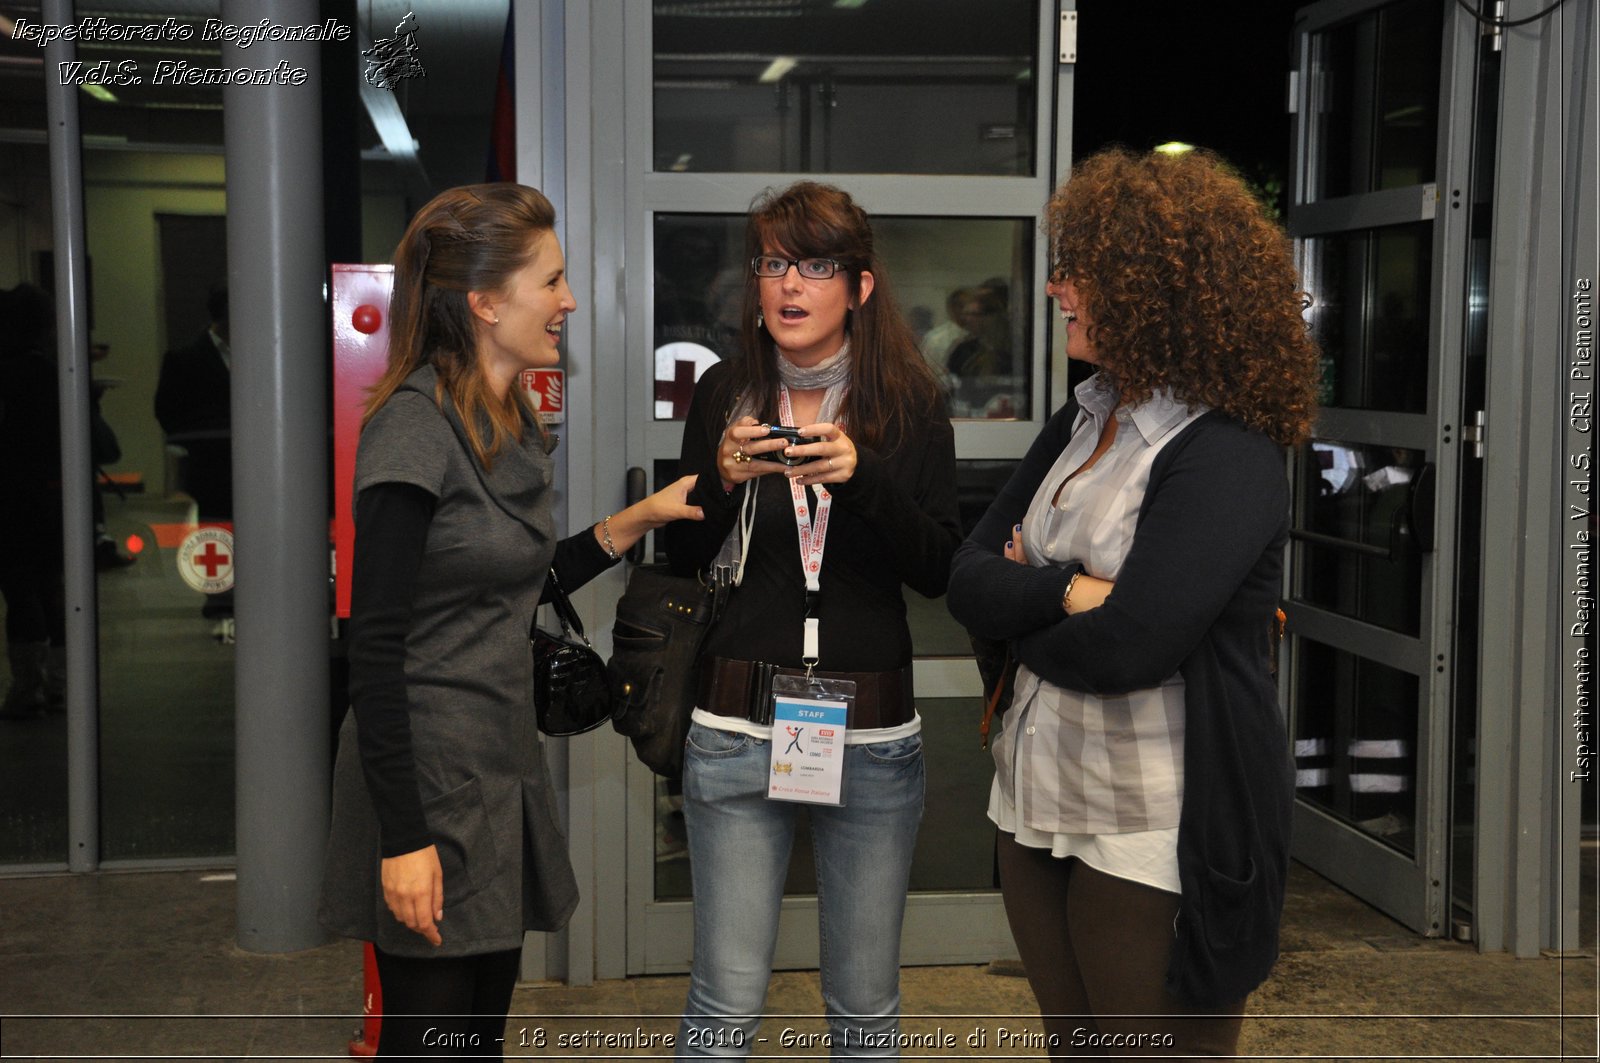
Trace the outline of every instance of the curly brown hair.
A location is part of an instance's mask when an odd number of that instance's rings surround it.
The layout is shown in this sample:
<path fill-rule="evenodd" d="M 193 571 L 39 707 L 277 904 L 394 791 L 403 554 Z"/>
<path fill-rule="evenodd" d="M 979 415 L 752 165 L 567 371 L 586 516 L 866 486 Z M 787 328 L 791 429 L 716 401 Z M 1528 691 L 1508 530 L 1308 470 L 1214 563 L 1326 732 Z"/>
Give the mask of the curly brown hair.
<path fill-rule="evenodd" d="M 1181 402 L 1216 408 L 1284 445 L 1299 444 L 1309 437 L 1319 380 L 1319 353 L 1302 315 L 1307 299 L 1294 266 L 1289 238 L 1267 215 L 1244 181 L 1225 162 L 1205 151 L 1168 155 L 1111 148 L 1082 160 L 1046 207 L 1053 278 L 1071 277 L 1090 325 L 1087 336 L 1101 356 L 1101 370 L 1127 402 L 1139 403 L 1165 387 Z"/>

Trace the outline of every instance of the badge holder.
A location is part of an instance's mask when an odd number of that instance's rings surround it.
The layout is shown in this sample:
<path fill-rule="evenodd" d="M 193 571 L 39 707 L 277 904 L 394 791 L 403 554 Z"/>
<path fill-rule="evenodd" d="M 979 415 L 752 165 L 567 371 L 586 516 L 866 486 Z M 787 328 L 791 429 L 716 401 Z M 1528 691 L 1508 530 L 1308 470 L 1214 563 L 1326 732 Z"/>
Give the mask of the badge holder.
<path fill-rule="evenodd" d="M 807 675 L 797 676 L 778 675 L 772 678 L 773 715 L 768 799 L 838 806 L 844 803 L 844 763 L 848 725 L 856 694 L 856 683 L 849 680 L 825 679 Z"/>

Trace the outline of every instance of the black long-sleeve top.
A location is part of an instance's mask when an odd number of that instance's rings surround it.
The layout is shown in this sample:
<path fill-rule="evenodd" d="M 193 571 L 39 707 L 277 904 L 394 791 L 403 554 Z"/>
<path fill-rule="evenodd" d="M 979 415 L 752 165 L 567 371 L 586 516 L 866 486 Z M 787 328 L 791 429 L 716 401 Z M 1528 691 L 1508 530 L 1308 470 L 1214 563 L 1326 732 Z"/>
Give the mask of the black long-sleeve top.
<path fill-rule="evenodd" d="M 906 666 L 913 656 L 901 585 L 933 598 L 945 592 L 952 555 L 960 539 L 956 492 L 953 431 L 948 419 L 930 411 L 910 421 L 903 435 L 872 449 L 856 440 L 858 466 L 849 482 L 829 486 L 833 499 L 821 576 L 819 668 L 831 671 L 887 671 Z M 711 366 L 697 385 L 685 423 L 679 474 L 699 474 L 689 502 L 704 507 L 704 522 L 680 521 L 666 527 L 666 543 L 673 569 L 683 575 L 704 569 L 715 557 L 733 525 L 745 493 L 759 481 L 752 544 L 742 585 L 734 592 L 704 651 L 713 656 L 800 667 L 806 595 L 790 484 L 780 471 L 724 492 L 716 455 L 733 408 L 728 365 Z M 808 505 L 815 505 L 815 494 L 807 488 Z"/>
<path fill-rule="evenodd" d="M 351 613 L 350 691 L 366 779 L 380 823 L 383 856 L 392 857 L 426 847 L 433 841 L 425 822 L 415 772 L 404 669 L 406 636 L 411 627 L 413 595 L 437 498 L 422 487 L 400 482 L 383 482 L 362 490 L 357 499 L 355 515 L 357 530 L 353 555 Z M 559 541 L 552 566 L 566 589 L 574 590 L 613 563 L 594 538 L 592 527 Z"/>

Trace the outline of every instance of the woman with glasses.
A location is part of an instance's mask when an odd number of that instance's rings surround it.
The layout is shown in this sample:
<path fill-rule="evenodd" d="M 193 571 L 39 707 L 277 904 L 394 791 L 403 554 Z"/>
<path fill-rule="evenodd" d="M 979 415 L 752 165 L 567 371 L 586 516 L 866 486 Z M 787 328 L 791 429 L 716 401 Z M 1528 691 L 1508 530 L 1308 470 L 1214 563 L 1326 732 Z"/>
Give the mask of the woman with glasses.
<path fill-rule="evenodd" d="M 1046 426 L 1006 487 L 957 554 L 947 597 L 952 614 L 976 635 L 1007 642 L 1018 667 L 1012 704 L 993 743 L 996 773 L 989 805 L 1007 914 L 1056 1057 L 1080 1054 L 1232 1055 L 1246 995 L 1267 976 L 1277 952 L 1294 775 L 1270 663 L 1290 505 L 1283 450 L 1308 436 L 1318 376 L 1318 355 L 1302 318 L 1303 297 L 1287 240 L 1238 176 L 1205 152 L 1175 157 L 1111 150 L 1082 161 L 1046 207 L 1055 273 L 1046 288 L 1063 315 L 1067 355 L 1099 368 Z"/>
<path fill-rule="evenodd" d="M 685 747 L 684 791 L 695 913 L 694 967 L 677 1049 L 682 1057 L 749 1055 L 765 999 L 797 818 L 808 812 L 816 862 L 822 987 L 835 1057 L 897 1056 L 899 943 L 912 855 L 923 804 L 924 776 L 903 585 L 931 598 L 943 593 L 958 534 L 953 435 L 936 382 L 894 304 L 867 216 L 845 192 L 827 185 L 804 181 L 757 199 L 748 218 L 742 357 L 710 368 L 697 385 L 685 425 L 679 472 L 698 476 L 688 500 L 705 511 L 704 523 L 668 527 L 667 544 L 675 570 L 701 571 L 719 554 L 748 498 L 745 573 L 703 651 L 700 694 Z M 812 708 L 783 694 L 807 671 L 827 689 Z M 773 436 L 768 426 L 797 428 L 800 440 Z M 827 714 L 825 725 L 806 722 L 812 711 Z"/>

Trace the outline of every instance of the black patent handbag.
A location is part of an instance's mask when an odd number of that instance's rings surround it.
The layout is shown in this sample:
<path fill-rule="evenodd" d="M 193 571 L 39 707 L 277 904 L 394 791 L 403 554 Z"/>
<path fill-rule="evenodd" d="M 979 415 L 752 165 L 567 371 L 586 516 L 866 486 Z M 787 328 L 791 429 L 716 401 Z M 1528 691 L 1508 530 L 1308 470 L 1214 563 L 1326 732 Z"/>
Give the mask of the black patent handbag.
<path fill-rule="evenodd" d="M 530 632 L 533 661 L 535 714 L 539 731 L 551 737 L 565 737 L 583 734 L 612 720 L 616 713 L 604 663 L 586 636 L 581 622 L 552 567 L 547 577 L 548 596 L 561 628 L 560 634 L 548 632 L 534 624 Z"/>

